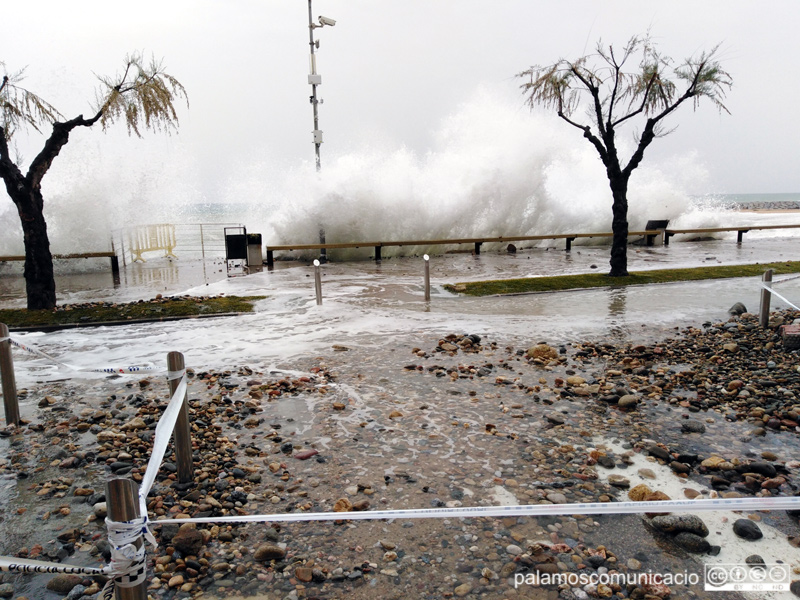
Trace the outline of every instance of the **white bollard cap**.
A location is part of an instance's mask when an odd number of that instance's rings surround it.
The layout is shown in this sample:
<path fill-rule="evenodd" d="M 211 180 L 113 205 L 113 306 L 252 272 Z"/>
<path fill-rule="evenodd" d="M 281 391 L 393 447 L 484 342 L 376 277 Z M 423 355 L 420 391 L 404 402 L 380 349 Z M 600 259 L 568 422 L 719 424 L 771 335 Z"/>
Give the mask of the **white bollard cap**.
<path fill-rule="evenodd" d="M 319 267 L 320 265 L 320 261 L 317 259 L 316 258 L 313 262 L 313 264 L 315 267 Z"/>
<path fill-rule="evenodd" d="M 429 255 L 425 254 L 423 257 L 423 258 L 425 261 L 429 261 L 430 258 Z"/>

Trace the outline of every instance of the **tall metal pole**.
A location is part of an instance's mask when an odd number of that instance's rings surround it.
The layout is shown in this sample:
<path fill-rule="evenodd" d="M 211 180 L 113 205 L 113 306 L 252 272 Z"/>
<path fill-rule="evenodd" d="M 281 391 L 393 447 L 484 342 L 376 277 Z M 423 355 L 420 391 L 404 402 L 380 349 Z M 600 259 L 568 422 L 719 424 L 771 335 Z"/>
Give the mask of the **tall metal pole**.
<path fill-rule="evenodd" d="M 309 27 L 310 61 L 310 69 L 309 82 L 312 87 L 312 93 L 310 99 L 313 111 L 313 138 L 315 149 L 316 168 L 317 172 L 321 172 L 321 166 L 320 149 L 322 141 L 322 132 L 319 128 L 318 102 L 317 93 L 317 87 L 321 82 L 316 70 L 315 44 L 313 32 L 317 25 L 313 24 L 312 9 L 312 0 L 308 0 Z M 320 244 L 325 244 L 326 240 L 324 224 L 319 223 L 319 236 Z M 320 254 L 319 259 L 322 264 L 327 262 L 327 248 L 320 248 Z"/>
<path fill-rule="evenodd" d="M 318 107 L 318 102 L 316 89 L 317 87 L 316 78 L 310 76 L 309 80 L 312 87 L 312 94 L 310 99 L 313 110 L 314 139 L 316 162 L 316 169 L 319 173 L 321 169 L 320 149 L 321 143 L 321 133 L 319 130 Z M 311 76 L 317 75 L 316 69 L 315 50 L 315 45 L 313 32 L 316 26 L 313 22 L 312 11 L 312 0 L 308 0 L 309 28 L 310 50 L 310 72 Z"/>

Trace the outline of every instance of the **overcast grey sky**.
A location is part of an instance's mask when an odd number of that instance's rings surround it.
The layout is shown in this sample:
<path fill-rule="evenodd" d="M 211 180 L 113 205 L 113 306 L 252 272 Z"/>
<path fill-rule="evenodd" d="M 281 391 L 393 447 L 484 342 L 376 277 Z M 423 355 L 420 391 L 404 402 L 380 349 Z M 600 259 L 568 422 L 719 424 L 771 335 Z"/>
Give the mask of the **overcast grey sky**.
<path fill-rule="evenodd" d="M 339 157 L 372 148 L 398 149 L 424 154 L 433 147 L 444 124 L 482 90 L 519 113 L 520 122 L 529 117 L 514 75 L 533 64 L 576 57 L 592 49 L 598 39 L 619 44 L 649 28 L 664 52 L 677 60 L 721 42 L 721 60 L 735 82 L 726 102 L 732 115 L 721 115 L 709 104 L 681 110 L 669 123 L 680 127 L 667 138 L 656 141 L 644 157 L 646 165 L 672 164 L 676 157 L 703 165 L 708 176 L 688 192 L 800 192 L 800 170 L 796 165 L 799 130 L 797 111 L 800 5 L 794 0 L 774 0 L 770 2 L 601 0 L 568 1 L 508 0 L 314 0 L 313 14 L 336 18 L 336 26 L 319 29 L 318 71 L 322 74 L 320 124 L 325 136 L 322 151 L 323 168 Z M 54 1 L 29 0 L 5 3 L 0 57 L 11 70 L 28 65 L 26 85 L 52 102 L 68 117 L 88 110 L 96 88 L 92 73 L 107 74 L 118 70 L 126 53 L 139 49 L 163 57 L 169 71 L 185 85 L 192 105 L 181 113 L 181 132 L 165 142 L 152 133 L 124 145 L 128 152 L 145 153 L 156 144 L 166 148 L 168 161 L 192 161 L 200 175 L 195 183 L 210 201 L 232 172 L 257 164 L 285 170 L 313 162 L 312 121 L 308 82 L 308 0 L 143 0 L 127 3 L 88 0 Z M 577 131 L 563 123 L 559 132 L 576 145 L 586 144 Z M 80 132 L 81 138 L 104 138 L 102 132 Z M 108 149 L 107 141 L 92 141 L 103 153 Z"/>

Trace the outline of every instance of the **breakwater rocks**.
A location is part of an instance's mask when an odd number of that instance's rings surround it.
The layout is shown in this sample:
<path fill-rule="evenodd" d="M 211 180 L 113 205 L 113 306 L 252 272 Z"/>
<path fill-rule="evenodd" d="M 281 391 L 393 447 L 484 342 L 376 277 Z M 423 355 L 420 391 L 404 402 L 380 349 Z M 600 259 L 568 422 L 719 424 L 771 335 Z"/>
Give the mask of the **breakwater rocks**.
<path fill-rule="evenodd" d="M 800 202 L 794 201 L 773 201 L 771 202 L 752 202 L 732 203 L 730 207 L 740 210 L 796 210 L 800 209 Z"/>
<path fill-rule="evenodd" d="M 782 348 L 778 326 L 797 315 L 775 312 L 770 329 L 761 330 L 751 315 L 684 329 L 657 343 L 619 345 L 598 341 L 494 340 L 485 334 L 415 335 L 365 346 L 337 343 L 320 356 L 292 360 L 283 372 L 250 366 L 189 374 L 189 402 L 195 478 L 180 484 L 171 450 L 146 503 L 160 546 L 148 550 L 148 591 L 153 598 L 396 598 L 540 598 L 547 599 L 703 597 L 702 562 L 711 557 L 737 561 L 737 547 L 746 544 L 748 564 L 783 562 L 798 581 L 800 530 L 796 514 L 760 512 L 713 521 L 701 514 L 528 517 L 286 523 L 265 522 L 158 524 L 158 519 L 411 508 L 663 500 L 700 497 L 797 496 L 800 489 L 800 463 L 797 459 L 799 356 Z M 77 564 L 102 564 L 106 558 L 104 479 L 122 475 L 141 482 L 157 423 L 167 401 L 166 382 L 157 377 L 43 384 L 22 393 L 35 414 L 19 429 L 6 429 L 0 441 L 0 554 Z M 43 591 L 49 578 L 4 574 L 0 590 L 9 597 L 92 597 L 103 583 L 89 578 L 58 580 L 59 592 Z M 699 581 L 665 581 L 652 573 L 699 573 Z M 531 584 L 532 576 L 564 576 L 562 583 Z M 627 579 L 613 583 L 599 576 L 615 574 Z"/>

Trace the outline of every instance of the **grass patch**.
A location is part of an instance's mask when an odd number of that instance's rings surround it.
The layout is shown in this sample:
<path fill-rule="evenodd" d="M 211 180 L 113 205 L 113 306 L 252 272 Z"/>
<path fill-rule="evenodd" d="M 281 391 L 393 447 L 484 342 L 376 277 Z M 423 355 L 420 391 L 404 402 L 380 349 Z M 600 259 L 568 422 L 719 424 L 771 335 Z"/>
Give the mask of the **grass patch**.
<path fill-rule="evenodd" d="M 800 261 L 746 265 L 732 265 L 631 272 L 628 276 L 611 278 L 606 274 L 595 273 L 574 275 L 484 281 L 449 284 L 444 286 L 448 291 L 472 296 L 558 291 L 602 287 L 620 287 L 636 285 L 742 277 L 760 276 L 768 269 L 773 269 L 776 275 L 783 274 L 800 273 Z"/>
<path fill-rule="evenodd" d="M 251 296 L 243 297 L 229 296 L 207 297 L 180 296 L 127 303 L 97 302 L 59 306 L 53 310 L 0 309 L 0 322 L 6 324 L 9 328 L 40 327 L 111 322 L 145 320 L 155 320 L 229 313 L 252 312 L 253 302 L 265 298 L 265 296 Z"/>

